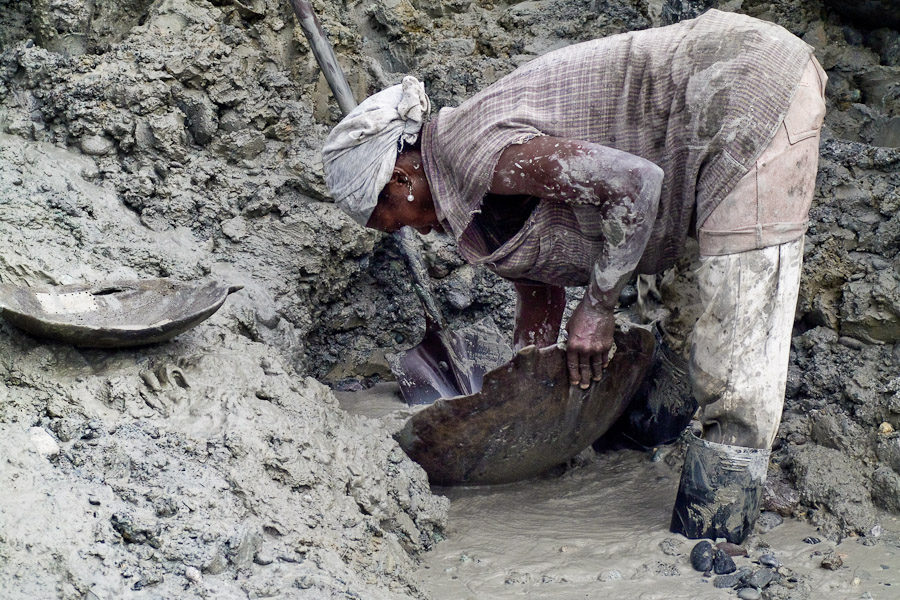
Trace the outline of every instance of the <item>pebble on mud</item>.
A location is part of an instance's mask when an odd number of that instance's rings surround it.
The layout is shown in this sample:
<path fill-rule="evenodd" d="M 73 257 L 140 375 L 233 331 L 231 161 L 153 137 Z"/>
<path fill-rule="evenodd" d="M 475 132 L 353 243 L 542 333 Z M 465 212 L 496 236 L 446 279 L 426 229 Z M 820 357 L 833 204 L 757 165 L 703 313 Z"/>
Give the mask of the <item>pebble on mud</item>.
<path fill-rule="evenodd" d="M 663 553 L 669 556 L 678 556 L 682 553 L 679 550 L 682 543 L 681 541 L 675 538 L 666 538 L 660 542 L 659 547 Z"/>
<path fill-rule="evenodd" d="M 759 600 L 762 596 L 761 592 L 757 589 L 752 587 L 745 587 L 738 591 L 737 597 L 743 600 Z"/>
<path fill-rule="evenodd" d="M 740 582 L 740 576 L 737 572 L 732 574 L 720 575 L 713 579 L 713 586 L 717 588 L 735 588 Z"/>
<path fill-rule="evenodd" d="M 836 554 L 832 553 L 823 558 L 821 563 L 821 567 L 830 570 L 835 571 L 839 569 L 843 566 L 843 562 L 841 557 Z"/>
<path fill-rule="evenodd" d="M 59 454 L 60 448 L 55 439 L 42 427 L 31 427 L 29 430 L 29 437 L 37 453 L 44 458 L 50 458 Z"/>
<path fill-rule="evenodd" d="M 606 582 L 616 580 L 621 580 L 623 577 L 620 571 L 612 569 L 603 571 L 598 575 L 597 580 L 601 582 Z"/>
<path fill-rule="evenodd" d="M 114 148 L 114 142 L 107 137 L 96 135 L 83 137 L 80 142 L 80 147 L 83 153 L 92 156 L 100 156 L 108 154 Z"/>
<path fill-rule="evenodd" d="M 807 544 L 811 544 L 813 545 L 818 544 L 822 541 L 820 539 L 815 537 L 810 536 L 805 538 L 802 541 Z"/>
<path fill-rule="evenodd" d="M 883 422 L 879 425 L 878 432 L 881 435 L 888 435 L 894 432 L 894 428 L 889 422 Z"/>
<path fill-rule="evenodd" d="M 705 540 L 696 544 L 692 550 L 690 555 L 691 565 L 695 570 L 703 572 L 709 571 L 712 567 L 713 563 L 713 548 L 711 543 Z"/>
<path fill-rule="evenodd" d="M 784 523 L 783 518 L 778 513 L 769 511 L 764 511 L 758 519 L 756 526 L 757 530 L 761 533 L 766 533 Z"/>
<path fill-rule="evenodd" d="M 762 568 L 753 573 L 746 581 L 748 585 L 755 588 L 762 589 L 771 583 L 775 578 L 776 574 L 772 569 L 766 568 Z"/>
<path fill-rule="evenodd" d="M 759 562 L 762 566 L 772 568 L 777 568 L 782 565 L 782 564 L 777 558 L 774 554 L 768 553 L 760 556 Z"/>
<path fill-rule="evenodd" d="M 194 583 L 201 581 L 202 576 L 200 571 L 195 567 L 188 566 L 185 570 L 184 576 L 190 581 Z"/>
<path fill-rule="evenodd" d="M 713 571 L 719 575 L 732 573 L 736 570 L 736 566 L 732 558 L 724 551 L 720 549 L 717 549 L 713 559 Z"/>
<path fill-rule="evenodd" d="M 748 551 L 742 546 L 730 542 L 724 541 L 716 544 L 716 548 L 720 549 L 727 553 L 730 556 L 744 556 L 744 557 L 748 556 Z"/>

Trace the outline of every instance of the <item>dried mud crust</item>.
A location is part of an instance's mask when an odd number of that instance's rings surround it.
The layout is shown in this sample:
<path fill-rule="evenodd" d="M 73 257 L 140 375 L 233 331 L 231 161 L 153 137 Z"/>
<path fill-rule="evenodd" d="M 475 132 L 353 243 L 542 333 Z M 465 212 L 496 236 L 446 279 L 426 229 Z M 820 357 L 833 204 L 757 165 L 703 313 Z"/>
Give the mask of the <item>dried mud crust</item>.
<path fill-rule="evenodd" d="M 0 255 L 4 280 L 18 285 L 139 278 L 157 270 L 188 281 L 203 276 L 246 285 L 209 320 L 169 342 L 127 351 L 86 350 L 32 339 L 5 322 L 0 323 L 0 464 L 0 587 L 5 598 L 55 597 L 69 599 L 153 596 L 186 598 L 307 597 L 422 598 L 411 574 L 418 555 L 443 537 L 447 501 L 430 493 L 425 474 L 376 422 L 345 414 L 327 387 L 295 370 L 285 355 L 253 334 L 257 319 L 277 313 L 271 290 L 248 272 L 211 252 L 210 247 L 188 230 L 152 231 L 121 203 L 114 191 L 93 184 L 83 176 L 96 168 L 92 160 L 69 150 L 0 133 L 0 187 L 4 192 Z"/>
<path fill-rule="evenodd" d="M 0 475 L 25 490 L 0 516 L 18 528 L 0 541 L 1 577 L 23 576 L 29 585 L 53 581 L 62 597 L 83 598 L 96 571 L 113 596 L 136 585 L 162 596 L 265 594 L 267 573 L 279 568 L 296 598 L 317 592 L 365 597 L 418 597 L 406 573 L 412 557 L 440 533 L 442 503 L 427 492 L 420 474 L 379 431 L 341 414 L 324 390 L 303 378 L 387 377 L 385 353 L 415 345 L 424 322 L 392 242 L 356 226 L 333 206 L 324 187 L 318 148 L 340 114 L 285 1 L 267 0 L 114 1 L 37 0 L 3 6 L 0 23 L 0 279 L 17 285 L 83 283 L 129 277 L 223 277 L 244 286 L 212 320 L 163 348 L 101 355 L 34 343 L 6 325 L 0 326 L 0 442 L 15 460 Z M 878 533 L 877 509 L 898 510 L 897 389 L 900 259 L 900 112 L 895 86 L 900 54 L 896 32 L 846 22 L 822 2 L 557 0 L 489 3 L 480 0 L 339 2 L 328 0 L 315 5 L 358 98 L 413 73 L 425 81 L 437 109 L 460 101 L 542 52 L 568 43 L 679 20 L 712 5 L 778 22 L 813 45 L 830 78 L 820 174 L 810 227 L 785 416 L 775 454 L 773 479 L 799 488 L 799 500 L 785 509 L 811 518 L 832 536 Z M 452 323 L 472 323 L 488 315 L 509 332 L 515 307 L 510 285 L 462 263 L 449 242 L 431 236 L 425 249 L 441 302 Z M 160 400 L 151 372 L 188 356 L 202 356 L 214 368 L 186 374 L 190 388 L 164 388 L 200 406 L 207 394 L 221 402 L 185 411 Z M 264 464 L 279 453 L 265 432 L 277 431 L 291 457 L 314 456 L 305 468 L 285 473 Z M 59 529 L 41 530 L 41 518 L 16 519 L 18 506 L 36 507 L 52 493 L 45 517 Z M 207 413 L 240 424 L 238 433 L 201 429 Z M 828 481 L 822 463 L 841 464 L 854 475 Z M 276 364 L 280 401 L 265 390 Z M 303 499 L 306 474 L 315 471 L 312 500 Z M 353 494 L 384 499 L 384 512 Z M 249 379 L 232 382 L 235 363 Z"/>

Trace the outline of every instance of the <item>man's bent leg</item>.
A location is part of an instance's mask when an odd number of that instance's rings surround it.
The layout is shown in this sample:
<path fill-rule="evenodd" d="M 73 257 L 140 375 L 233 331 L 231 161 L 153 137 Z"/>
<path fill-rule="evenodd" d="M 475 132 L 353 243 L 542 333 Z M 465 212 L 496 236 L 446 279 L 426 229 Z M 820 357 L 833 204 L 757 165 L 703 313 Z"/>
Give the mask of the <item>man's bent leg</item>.
<path fill-rule="evenodd" d="M 690 367 L 691 381 L 695 396 L 701 405 L 702 439 L 691 435 L 672 518 L 671 529 L 690 538 L 725 538 L 732 543 L 741 543 L 752 530 L 757 518 L 770 452 L 782 411 L 792 328 L 801 268 L 803 239 L 778 246 L 723 256 L 702 258 L 698 278 L 704 310 L 694 330 Z"/>
<path fill-rule="evenodd" d="M 690 366 L 693 391 L 700 405 L 704 439 L 715 443 L 755 448 L 768 449 L 774 440 L 782 410 L 788 365 L 790 346 L 802 261 L 803 239 L 775 246 L 731 255 L 702 258 L 698 279 L 704 310 L 694 330 Z"/>

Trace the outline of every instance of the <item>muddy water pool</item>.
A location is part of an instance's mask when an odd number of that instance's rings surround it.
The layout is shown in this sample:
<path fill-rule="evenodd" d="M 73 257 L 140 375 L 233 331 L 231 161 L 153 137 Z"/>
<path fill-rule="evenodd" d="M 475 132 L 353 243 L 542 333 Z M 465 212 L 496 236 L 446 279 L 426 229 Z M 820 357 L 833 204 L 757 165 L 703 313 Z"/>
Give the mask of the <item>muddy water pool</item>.
<path fill-rule="evenodd" d="M 446 539 L 424 556 L 418 573 L 423 589 L 435 600 L 490 600 L 521 598 L 572 600 L 583 598 L 604 598 L 646 600 L 713 599 L 738 598 L 734 590 L 714 588 L 711 578 L 691 569 L 689 554 L 694 542 L 667 531 L 679 475 L 669 466 L 648 453 L 624 450 L 591 456 L 565 473 L 502 486 L 435 488 L 434 492 L 446 496 L 452 501 Z M 849 538 L 837 544 L 818 533 L 813 526 L 792 518 L 757 538 L 762 547 L 750 544 L 750 557 L 734 557 L 738 566 L 760 567 L 755 561 L 765 552 L 773 553 L 798 579 L 793 590 L 780 589 L 783 598 L 861 599 L 894 600 L 900 597 L 900 521 L 888 516 L 883 521 L 884 532 L 875 544 L 867 547 L 860 538 Z M 346 410 L 381 420 L 395 428 L 408 413 L 392 384 L 382 384 L 363 392 L 337 394 Z M 833 571 L 821 567 L 822 559 L 830 553 L 840 557 L 844 565 Z M 821 539 L 816 545 L 802 541 L 810 537 Z"/>

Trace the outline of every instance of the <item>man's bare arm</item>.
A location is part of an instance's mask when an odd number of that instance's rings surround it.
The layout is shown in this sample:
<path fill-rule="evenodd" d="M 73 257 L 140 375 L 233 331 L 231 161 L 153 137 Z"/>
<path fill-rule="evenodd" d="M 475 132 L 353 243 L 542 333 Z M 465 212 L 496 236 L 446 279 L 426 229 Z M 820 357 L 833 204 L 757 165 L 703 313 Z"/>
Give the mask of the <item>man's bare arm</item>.
<path fill-rule="evenodd" d="M 565 306 L 565 288 L 556 286 L 515 283 L 514 285 L 517 295 L 516 319 L 514 334 L 514 350 L 518 350 L 532 344 L 540 348 L 555 344 L 559 334 L 562 317 Z"/>
<path fill-rule="evenodd" d="M 614 323 L 612 313 L 620 292 L 637 265 L 644 251 L 654 223 L 664 172 L 653 163 L 632 154 L 597 144 L 547 136 L 541 136 L 503 150 L 496 167 L 489 191 L 493 194 L 538 196 L 544 200 L 597 206 L 603 217 L 607 246 L 597 259 L 587 291 L 566 327 L 569 335 L 567 348 L 570 382 L 587 387 L 590 381 L 599 379 L 609 359 Z"/>

